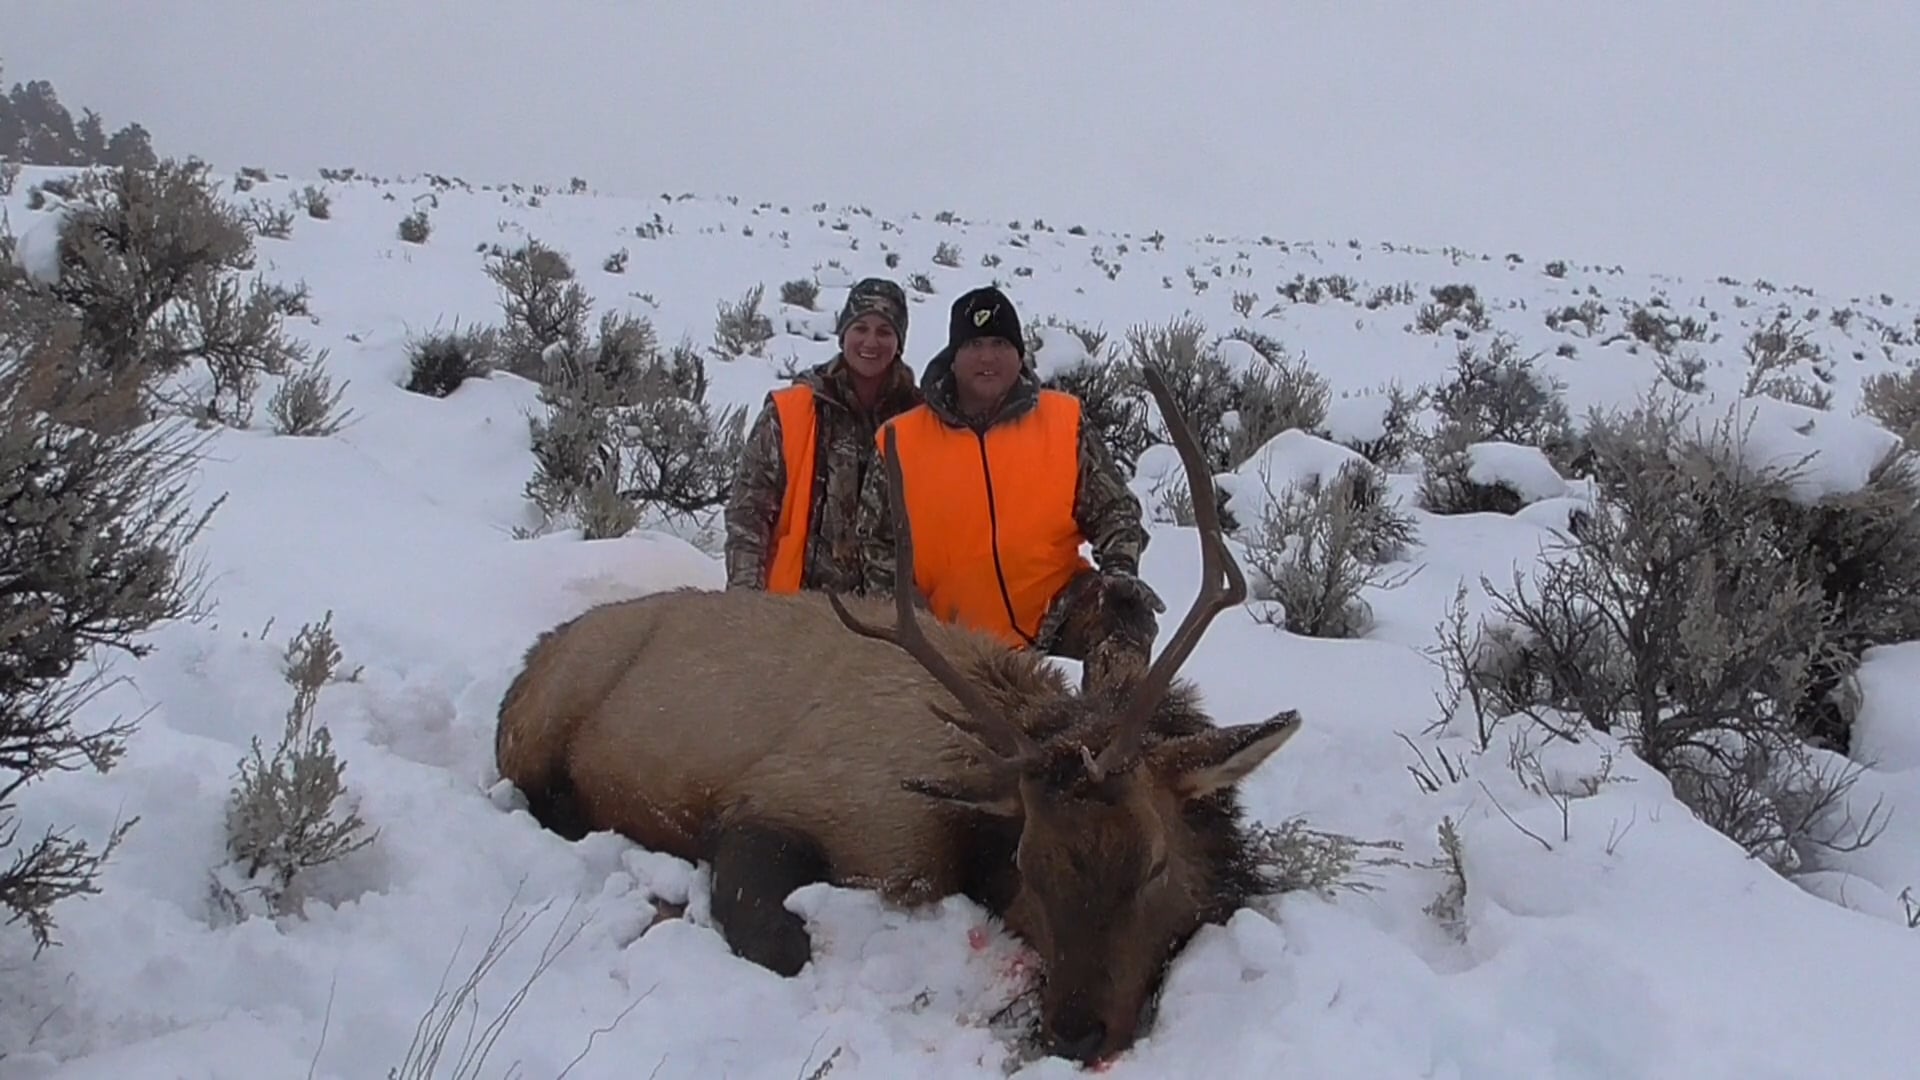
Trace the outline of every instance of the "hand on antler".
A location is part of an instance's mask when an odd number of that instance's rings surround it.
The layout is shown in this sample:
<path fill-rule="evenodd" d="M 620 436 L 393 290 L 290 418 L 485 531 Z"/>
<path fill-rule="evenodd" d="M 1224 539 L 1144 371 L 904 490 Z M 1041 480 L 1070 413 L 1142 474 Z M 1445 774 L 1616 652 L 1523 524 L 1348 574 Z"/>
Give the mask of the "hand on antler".
<path fill-rule="evenodd" d="M 1121 606 L 1142 606 L 1157 614 L 1163 614 L 1167 610 L 1164 602 L 1148 584 L 1134 573 L 1114 568 L 1100 570 L 1105 602 Z"/>

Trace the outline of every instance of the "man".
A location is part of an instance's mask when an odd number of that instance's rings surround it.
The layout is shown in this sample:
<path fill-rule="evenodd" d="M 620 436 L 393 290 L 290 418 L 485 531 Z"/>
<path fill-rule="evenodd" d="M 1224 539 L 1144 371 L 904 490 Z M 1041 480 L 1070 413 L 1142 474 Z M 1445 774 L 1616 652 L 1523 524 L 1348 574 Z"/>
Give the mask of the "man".
<path fill-rule="evenodd" d="M 894 281 L 870 277 L 853 286 L 835 324 L 841 348 L 833 359 L 796 376 L 794 384 L 771 393 L 749 432 L 725 512 L 727 587 L 792 592 L 802 589 L 857 590 L 861 585 L 861 544 L 855 528 L 864 475 L 881 471 L 873 442 L 878 424 L 919 403 L 922 398 L 902 357 L 909 316 L 905 294 Z"/>
<path fill-rule="evenodd" d="M 1080 402 L 1071 395 L 1040 388 L 1013 303 L 997 288 L 980 288 L 961 296 L 952 306 L 948 345 L 929 362 L 920 381 L 925 402 L 884 424 L 874 444 L 881 448 L 887 427 L 896 434 L 915 549 L 914 581 L 934 616 L 996 634 L 1014 648 L 1028 648 L 1083 661 L 1082 689 L 1117 686 L 1143 674 L 1165 605 L 1137 575 L 1140 554 L 1149 541 L 1141 510 L 1094 428 L 1083 422 Z M 873 468 L 865 476 L 861 518 L 867 593 L 889 593 L 894 589 L 893 534 L 885 469 Z M 1092 544 L 1094 564 L 1079 554 L 1083 541 Z"/>

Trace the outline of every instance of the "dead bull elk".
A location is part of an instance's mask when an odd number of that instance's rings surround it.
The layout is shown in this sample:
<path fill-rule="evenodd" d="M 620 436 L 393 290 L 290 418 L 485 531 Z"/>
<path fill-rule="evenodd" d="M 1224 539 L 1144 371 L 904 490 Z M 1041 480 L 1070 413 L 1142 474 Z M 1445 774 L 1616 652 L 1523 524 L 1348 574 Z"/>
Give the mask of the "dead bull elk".
<path fill-rule="evenodd" d="M 1159 373 L 1147 373 L 1187 472 L 1204 559 L 1202 591 L 1161 655 L 1135 686 L 1086 697 L 1041 656 L 937 620 L 923 626 L 910 599 L 913 559 L 898 452 L 890 435 L 883 454 L 893 492 L 898 573 L 891 629 L 873 623 L 888 607 L 876 599 L 681 589 L 599 606 L 541 636 L 503 700 L 496 737 L 497 764 L 544 826 L 569 837 L 613 829 L 648 848 L 711 863 L 713 916 L 735 953 L 787 975 L 810 959 L 810 936 L 783 901 L 794 888 L 818 881 L 875 889 L 892 902 L 912 905 L 958 893 L 974 898 L 1033 948 L 1043 962 L 1042 1023 L 1057 1052 L 1087 1062 L 1128 1048 L 1173 955 L 1203 923 L 1222 921 L 1260 887 L 1234 786 L 1299 729 L 1294 710 L 1260 723 L 1218 728 L 1203 714 L 1195 688 L 1174 678 L 1215 614 L 1244 600 L 1245 580 L 1223 540 L 1210 474 Z"/>

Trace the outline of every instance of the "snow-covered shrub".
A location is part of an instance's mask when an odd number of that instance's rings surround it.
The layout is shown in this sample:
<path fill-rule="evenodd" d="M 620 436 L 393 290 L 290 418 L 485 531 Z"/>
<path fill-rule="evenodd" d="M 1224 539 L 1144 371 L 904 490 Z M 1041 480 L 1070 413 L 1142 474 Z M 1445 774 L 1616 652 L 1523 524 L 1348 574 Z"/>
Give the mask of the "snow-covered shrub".
<path fill-rule="evenodd" d="M 1769 325 L 1756 329 L 1742 347 L 1748 363 L 1748 377 L 1743 390 L 1744 395 L 1762 395 L 1818 409 L 1828 409 L 1832 403 L 1833 393 L 1828 387 L 1834 376 L 1824 352 L 1808 338 L 1797 322 L 1789 326 L 1782 318 L 1775 318 Z M 1803 365 L 1812 377 L 1795 370 Z"/>
<path fill-rule="evenodd" d="M 1174 318 L 1162 326 L 1138 325 L 1127 329 L 1125 363 L 1130 366 L 1129 380 L 1139 382 L 1138 370 L 1150 364 L 1163 374 L 1171 395 L 1212 467 L 1226 468 L 1227 416 L 1233 409 L 1235 374 L 1207 338 L 1204 323 L 1189 315 Z M 1169 442 L 1163 421 L 1156 420 L 1149 429 L 1155 442 Z"/>
<path fill-rule="evenodd" d="M 717 411 L 706 401 L 659 393 L 643 401 L 628 420 L 624 441 L 629 461 L 627 485 L 622 496 L 671 516 L 689 516 L 716 509 L 725 504 L 744 446 L 748 413 L 737 407 Z"/>
<path fill-rule="evenodd" d="M 1462 841 L 1455 823 L 1450 816 L 1443 818 L 1436 831 L 1440 854 L 1430 866 L 1445 873 L 1447 883 L 1423 909 L 1424 913 L 1432 917 L 1457 940 L 1465 942 L 1467 931 L 1465 915 L 1468 886 Z"/>
<path fill-rule="evenodd" d="M 1388 500 L 1383 473 L 1358 459 L 1341 467 L 1327 483 L 1315 477 L 1277 493 L 1272 492 L 1247 540 L 1251 590 L 1257 598 L 1280 601 L 1280 617 L 1287 631 L 1308 636 L 1342 638 L 1362 635 L 1372 621 L 1371 609 L 1361 594 L 1368 588 L 1392 588 L 1405 581 L 1380 565 L 1398 557 L 1415 537 L 1414 521 Z"/>
<path fill-rule="evenodd" d="M 1142 401 L 1147 400 L 1139 371 L 1149 363 L 1162 372 L 1175 400 L 1212 467 L 1223 471 L 1237 467 L 1282 430 L 1316 428 L 1324 417 L 1328 396 L 1325 381 L 1271 337 L 1242 327 L 1216 340 L 1209 340 L 1203 323 L 1188 314 L 1161 325 L 1140 325 L 1128 329 L 1122 362 Z M 1157 420 L 1147 429 L 1155 443 L 1170 441 L 1163 422 Z"/>
<path fill-rule="evenodd" d="M 1566 494 L 1566 485 L 1543 451 L 1531 446 L 1491 441 L 1458 446 L 1435 445 L 1421 479 L 1419 496 L 1422 507 L 1440 515 L 1488 512 L 1511 515 L 1534 502 Z"/>
<path fill-rule="evenodd" d="M 1559 382 L 1534 370 L 1535 357 L 1521 357 L 1513 338 L 1499 334 L 1488 345 L 1484 354 L 1463 343 L 1457 351 L 1452 377 L 1434 391 L 1433 404 L 1441 420 L 1435 439 L 1460 446 L 1475 442 L 1494 441 L 1538 446 L 1552 453 L 1571 439 L 1569 417 Z"/>
<path fill-rule="evenodd" d="M 1769 522 L 1777 530 L 1776 547 L 1812 582 L 1829 609 L 1838 654 L 1824 658 L 1814 669 L 1810 691 L 1799 712 L 1799 726 L 1811 739 L 1844 752 L 1850 747 L 1851 720 L 1842 690 L 1866 648 L 1920 638 L 1920 463 L 1904 448 L 1877 464 L 1860 489 L 1827 495 L 1813 502 L 1781 500 L 1773 504 Z"/>
<path fill-rule="evenodd" d="M 764 294 L 764 285 L 755 284 L 733 303 L 718 302 L 714 334 L 713 354 L 716 359 L 729 360 L 745 355 L 763 356 L 764 347 L 775 335 L 771 320 L 759 310 Z"/>
<path fill-rule="evenodd" d="M 425 209 L 418 209 L 402 218 L 397 227 L 396 232 L 399 239 L 406 243 L 423 244 L 429 239 L 432 231 L 432 223 Z"/>
<path fill-rule="evenodd" d="M 1330 399 L 1322 425 L 1327 435 L 1335 441 L 1359 453 L 1374 465 L 1384 468 L 1399 466 L 1418 447 L 1423 437 L 1418 418 L 1427 405 L 1430 393 L 1425 387 L 1409 391 L 1394 381 L 1385 387 L 1385 403 L 1380 405 L 1364 396 Z"/>
<path fill-rule="evenodd" d="M 657 333 L 648 318 L 624 313 L 605 312 L 600 319 L 597 335 L 582 360 L 591 366 L 604 383 L 614 404 L 631 405 L 664 393 L 703 397 L 705 390 L 705 364 L 688 344 L 677 348 L 670 359 L 662 357 Z"/>
<path fill-rule="evenodd" d="M 325 369 L 326 352 L 322 352 L 313 362 L 290 374 L 269 401 L 269 413 L 273 417 L 275 433 L 294 436 L 328 436 L 337 432 L 352 412 L 337 412 L 347 382 L 335 387 Z"/>
<path fill-rule="evenodd" d="M 1293 357 L 1279 341 L 1263 333 L 1243 327 L 1229 331 L 1220 345 L 1235 341 L 1253 352 L 1255 359 L 1238 373 L 1233 388 L 1235 422 L 1228 433 L 1225 463 L 1228 468 L 1237 468 L 1282 430 L 1316 430 L 1324 423 L 1331 394 L 1327 381 L 1308 366 L 1304 358 Z"/>
<path fill-rule="evenodd" d="M 1263 884 L 1262 893 L 1274 894 L 1305 890 L 1330 899 L 1340 891 L 1371 892 L 1377 888 L 1363 877 L 1367 871 L 1380 867 L 1408 865 L 1396 855 L 1373 852 L 1401 852 L 1402 844 L 1391 840 L 1365 841 L 1345 834 L 1312 828 L 1299 816 L 1272 825 L 1256 824 L 1251 827 L 1250 855 Z"/>
<path fill-rule="evenodd" d="M 202 445 L 182 428 L 165 424 L 130 430 L 99 416 L 122 417 L 135 386 L 100 374 L 82 354 L 86 333 L 75 310 L 27 287 L 19 276 L 0 270 L 0 517 L 9 524 L 0 531 L 0 904 L 26 925 L 40 947 L 52 942 L 53 908 L 62 899 L 98 892 L 97 876 L 132 821 L 125 822 L 94 846 L 58 827 L 23 838 L 15 799 L 35 781 L 52 773 L 87 768 L 105 771 L 117 764 L 136 725 L 122 719 L 87 731 L 76 726 L 77 711 L 105 684 L 104 668 L 81 666 L 120 653 L 142 657 L 150 649 L 139 637 L 157 624 L 194 615 L 200 602 L 197 577 L 182 559 L 211 514 L 192 511 L 187 484 Z"/>
<path fill-rule="evenodd" d="M 287 317 L 305 317 L 310 315 L 311 292 L 304 279 L 292 287 L 276 282 L 266 282 L 261 284 L 261 289 L 267 293 L 276 311 Z"/>
<path fill-rule="evenodd" d="M 273 205 L 265 200 L 254 199 L 243 214 L 248 226 L 256 236 L 271 239 L 285 239 L 291 236 L 294 220 L 292 208 Z"/>
<path fill-rule="evenodd" d="M 1073 320 L 1050 317 L 1046 321 L 1047 325 L 1057 327 L 1071 334 L 1080 344 L 1088 357 L 1102 357 L 1107 355 L 1108 335 L 1102 327 L 1091 327 Z"/>
<path fill-rule="evenodd" d="M 1466 605 L 1467 585 L 1460 584 L 1447 617 L 1436 628 L 1435 642 L 1426 652 L 1442 673 L 1443 689 L 1436 696 L 1442 714 L 1434 729 L 1446 729 L 1464 721 L 1473 724 L 1469 736 L 1482 754 L 1492 747 L 1494 733 L 1508 717 L 1533 719 L 1556 731 L 1568 728 L 1567 714 L 1580 714 L 1585 706 L 1581 694 L 1596 690 L 1603 692 L 1623 680 L 1620 650 L 1602 611 L 1569 602 L 1551 613 L 1553 633 L 1539 634 L 1519 623 L 1493 618 L 1470 622 Z M 1572 599 L 1563 589 L 1542 590 L 1538 601 L 1546 605 Z M 1593 703 L 1596 709 L 1607 708 L 1604 700 Z"/>
<path fill-rule="evenodd" d="M 787 281 L 782 284 L 780 294 L 781 302 L 810 311 L 817 310 L 820 288 L 818 282 L 811 279 L 801 278 Z"/>
<path fill-rule="evenodd" d="M 286 648 L 284 675 L 295 691 L 281 737 L 269 758 L 255 736 L 248 757 L 243 759 L 226 808 L 226 839 L 237 881 L 217 882 L 227 904 L 244 911 L 244 893 L 256 893 L 274 914 L 285 914 L 299 906 L 295 880 L 302 872 L 341 859 L 375 840 L 356 811 L 342 807 L 345 765 L 333 750 L 330 730 L 313 716 L 320 690 L 336 679 L 342 655 L 332 633 L 330 611 L 319 624 L 305 624 Z"/>
<path fill-rule="evenodd" d="M 1580 336 L 1591 337 L 1601 330 L 1610 311 L 1607 307 L 1596 300 L 1588 299 L 1577 305 L 1568 305 L 1556 310 L 1549 310 L 1545 316 L 1545 324 L 1550 330 L 1574 333 L 1577 326 Z"/>
<path fill-rule="evenodd" d="M 1577 536 L 1557 540 L 1532 583 L 1516 576 L 1510 589 L 1488 585 L 1496 618 L 1514 626 L 1546 691 L 1525 710 L 1536 719 L 1566 731 L 1583 724 L 1619 734 L 1648 763 L 1670 777 L 1676 792 L 1701 818 L 1784 871 L 1803 865 L 1808 848 L 1857 842 L 1854 824 L 1833 825 L 1844 774 L 1814 768 L 1800 717 L 1840 655 L 1837 612 L 1802 558 L 1783 552 L 1778 510 L 1796 500 L 1797 464 L 1756 463 L 1748 450 L 1749 428 L 1726 419 L 1706 428 L 1693 424 L 1684 406 L 1649 399 L 1627 415 L 1596 418 L 1589 435 L 1598 502 Z"/>
<path fill-rule="evenodd" d="M 456 328 L 449 332 L 433 331 L 408 343 L 409 378 L 403 387 L 409 391 L 436 397 L 448 396 L 468 379 L 484 377 L 491 369 L 500 350 L 500 335 L 496 329 L 488 327 L 461 329 Z"/>
<path fill-rule="evenodd" d="M 242 217 L 218 199 L 204 165 L 167 163 L 83 174 L 74 185 L 72 201 L 59 227 L 54 279 L 44 289 L 75 311 L 82 330 L 80 352 L 85 366 L 141 385 L 158 404 L 213 422 L 242 426 L 250 424 L 260 375 L 285 373 L 308 358 L 307 346 L 286 337 L 284 320 L 289 312 L 305 308 L 306 294 L 256 279 L 243 285 L 235 273 L 253 265 L 252 237 Z M 147 402 L 135 399 L 116 423 L 144 420 Z"/>
<path fill-rule="evenodd" d="M 107 371 L 125 371 L 150 363 L 167 374 L 186 358 L 155 357 L 152 342 L 160 315 L 172 305 L 212 293 L 214 283 L 227 271 L 245 269 L 252 264 L 251 237 L 239 214 L 219 199 L 206 164 L 167 160 L 148 168 L 130 167 L 81 174 L 59 234 L 58 280 L 50 286 L 52 293 L 81 313 L 83 351 Z"/>
<path fill-rule="evenodd" d="M 1461 325 L 1455 332 L 1463 337 L 1470 331 L 1482 331 L 1491 326 L 1483 304 L 1472 285 L 1460 283 L 1434 287 L 1430 291 L 1434 301 L 1422 307 L 1416 315 L 1415 329 L 1424 333 L 1437 333 L 1451 323 L 1457 322 Z"/>
<path fill-rule="evenodd" d="M 1900 372 L 1880 372 L 1862 381 L 1860 412 L 1871 417 L 1912 445 L 1915 433 L 1920 431 L 1920 368 L 1910 367 Z"/>
<path fill-rule="evenodd" d="M 262 375 L 285 375 L 308 358 L 308 347 L 287 337 L 278 297 L 272 288 L 255 279 L 244 294 L 234 277 L 200 278 L 190 284 L 181 302 L 169 308 L 154 329 L 151 362 L 166 368 L 178 368 L 199 360 L 210 378 L 204 397 L 174 402 L 213 422 L 244 428 L 251 422 L 254 398 Z"/>
<path fill-rule="evenodd" d="M 500 289 L 505 325 L 500 344 L 506 370 L 536 381 L 545 377 L 547 351 L 556 346 L 579 349 L 587 335 L 586 320 L 592 304 L 565 255 L 532 237 L 523 246 L 511 252 L 494 251 L 487 259 L 486 272 Z"/>
<path fill-rule="evenodd" d="M 1651 346 L 1661 355 L 1670 355 L 1681 342 L 1705 340 L 1707 332 L 1705 325 L 1690 316 L 1678 318 L 1662 304 L 1636 307 L 1627 320 L 1626 335 Z"/>
<path fill-rule="evenodd" d="M 1215 470 L 1227 468 L 1227 414 L 1233 411 L 1234 371 L 1206 339 L 1206 325 L 1190 315 L 1181 315 L 1159 327 L 1144 325 L 1128 328 L 1125 361 L 1133 371 L 1128 377 L 1139 383 L 1139 368 L 1150 364 L 1161 372 L 1195 439 Z M 1149 429 L 1156 442 L 1169 442 L 1164 421 L 1157 421 Z"/>
<path fill-rule="evenodd" d="M 541 398 L 546 407 L 545 415 L 528 418 L 535 466 L 524 492 L 549 522 L 572 510 L 579 518 L 588 538 L 624 535 L 637 522 L 637 512 L 623 506 L 616 500 L 621 480 L 620 455 L 614 432 L 616 393 L 592 366 L 574 358 L 557 358 L 552 374 L 542 385 Z"/>
<path fill-rule="evenodd" d="M 703 357 L 687 342 L 662 355 L 650 324 L 643 320 L 603 317 L 601 338 L 581 353 L 553 349 L 542 395 L 548 414 L 531 420 L 536 467 L 526 493 L 549 521 L 571 514 L 589 539 L 623 535 L 637 524 L 645 508 L 670 516 L 697 515 L 724 505 L 743 446 L 747 416 L 743 409 L 715 410 L 705 399 L 707 380 Z"/>
<path fill-rule="evenodd" d="M 1661 353 L 1655 359 L 1656 368 L 1663 379 L 1670 385 L 1681 392 L 1695 394 L 1704 392 L 1705 384 L 1703 379 L 1707 366 L 1706 360 L 1695 352 L 1688 350 L 1677 354 Z"/>
<path fill-rule="evenodd" d="M 1082 420 L 1097 432 L 1116 464 L 1130 477 L 1135 471 L 1139 457 L 1155 440 L 1148 426 L 1148 396 L 1144 387 L 1126 366 L 1109 358 L 1104 360 L 1088 358 L 1066 366 L 1052 368 L 1043 380 L 1044 387 L 1072 394 L 1082 403 Z"/>
<path fill-rule="evenodd" d="M 311 219 L 326 220 L 331 217 L 331 197 L 323 188 L 312 185 L 307 185 L 293 197 L 294 206 L 308 214 Z"/>

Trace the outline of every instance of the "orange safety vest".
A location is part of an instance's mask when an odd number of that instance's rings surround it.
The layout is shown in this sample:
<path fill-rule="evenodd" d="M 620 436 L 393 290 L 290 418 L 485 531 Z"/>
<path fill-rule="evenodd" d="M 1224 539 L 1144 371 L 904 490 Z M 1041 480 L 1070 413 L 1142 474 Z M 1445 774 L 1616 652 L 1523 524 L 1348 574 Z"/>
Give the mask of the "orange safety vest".
<path fill-rule="evenodd" d="M 786 488 L 774 532 L 766 589 L 771 592 L 789 593 L 801 590 L 812 504 L 816 443 L 816 415 L 813 389 L 804 385 L 796 385 L 771 393 L 781 426 Z"/>
<path fill-rule="evenodd" d="M 1045 389 L 1029 413 L 981 433 L 948 427 L 924 404 L 888 421 L 896 432 L 915 556 L 914 580 L 936 617 L 990 632 L 1016 647 L 1031 644 L 1052 600 L 1076 575 L 1092 567 L 1079 553 L 1084 539 L 1074 518 L 1081 408 L 1077 397 Z M 884 425 L 878 443 L 884 453 Z"/>

